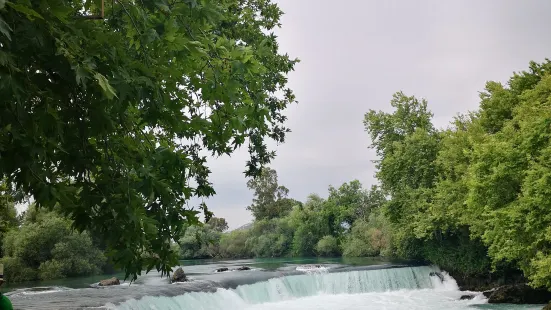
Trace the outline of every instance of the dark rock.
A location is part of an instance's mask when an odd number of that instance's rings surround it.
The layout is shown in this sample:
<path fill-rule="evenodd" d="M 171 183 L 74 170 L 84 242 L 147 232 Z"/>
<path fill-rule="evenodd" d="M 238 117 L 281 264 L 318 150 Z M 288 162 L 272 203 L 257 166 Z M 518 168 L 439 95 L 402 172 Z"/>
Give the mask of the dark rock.
<path fill-rule="evenodd" d="M 237 268 L 237 270 L 241 271 L 250 270 L 250 267 L 246 266 L 242 266 L 242 267 Z"/>
<path fill-rule="evenodd" d="M 115 277 L 113 277 L 109 279 L 102 280 L 99 282 L 99 286 L 107 286 L 120 285 L 120 280 Z"/>
<path fill-rule="evenodd" d="M 442 283 L 444 280 L 444 279 L 443 275 L 439 272 L 431 272 L 430 271 L 429 276 L 437 276 L 440 280 Z"/>
<path fill-rule="evenodd" d="M 489 298 L 491 295 L 495 290 L 496 289 L 493 289 L 485 291 L 484 290 L 483 295 L 487 298 Z"/>
<path fill-rule="evenodd" d="M 482 292 L 506 285 L 514 285 L 523 284 L 527 282 L 521 271 L 514 269 L 507 269 L 499 272 L 493 273 L 468 274 L 456 271 L 450 270 L 449 273 L 456 281 L 461 291 L 471 291 Z"/>
<path fill-rule="evenodd" d="M 551 299 L 551 292 L 544 289 L 535 289 L 525 284 L 521 284 L 517 285 L 510 285 L 502 286 L 496 289 L 490 296 L 488 302 L 491 303 L 499 303 L 522 304 L 544 304 L 548 303 Z"/>
<path fill-rule="evenodd" d="M 224 267 L 216 269 L 216 272 L 224 272 L 230 270 L 226 267 Z"/>
<path fill-rule="evenodd" d="M 551 310 L 551 301 L 550 303 L 545 306 L 544 306 L 542 310 Z"/>
<path fill-rule="evenodd" d="M 474 295 L 462 295 L 460 298 L 460 300 L 470 300 L 474 298 L 476 296 Z"/>
<path fill-rule="evenodd" d="M 187 280 L 187 278 L 182 268 L 180 266 L 173 274 L 172 278 L 172 282 L 186 282 Z"/>

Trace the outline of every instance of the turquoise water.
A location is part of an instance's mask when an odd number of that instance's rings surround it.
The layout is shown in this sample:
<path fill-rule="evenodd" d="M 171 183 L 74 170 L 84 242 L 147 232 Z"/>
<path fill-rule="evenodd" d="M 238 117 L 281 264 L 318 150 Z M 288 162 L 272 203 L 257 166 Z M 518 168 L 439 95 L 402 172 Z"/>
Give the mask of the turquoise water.
<path fill-rule="evenodd" d="M 322 310 L 369 309 L 395 309 L 399 310 L 432 309 L 462 310 L 467 309 L 497 309 L 501 310 L 534 309 L 542 309 L 537 305 L 486 305 L 487 300 L 482 294 L 473 292 L 475 296 L 472 300 L 459 300 L 466 293 L 459 291 L 456 281 L 443 271 L 444 282 L 435 276 L 430 276 L 431 272 L 441 272 L 438 267 L 421 266 L 371 270 L 361 270 L 330 273 L 326 270 L 311 270 L 305 274 L 280 277 L 248 285 L 243 285 L 233 289 L 218 289 L 214 292 L 200 292 L 171 297 L 147 297 L 137 300 L 133 299 L 117 305 L 107 305 L 110 310 L 143 310 L 156 309 L 179 310 L 213 310 L 217 309 L 234 310 L 269 310 L 318 309 Z"/>
<path fill-rule="evenodd" d="M 393 260 L 387 260 L 379 258 L 324 258 L 314 257 L 312 258 L 270 258 L 248 259 L 235 260 L 219 259 L 182 260 L 180 265 L 185 268 L 186 274 L 196 276 L 200 278 L 210 276 L 213 270 L 223 267 L 229 267 L 233 266 L 238 267 L 243 265 L 269 271 L 275 271 L 294 270 L 294 266 L 302 264 L 322 264 L 340 266 L 370 266 L 383 265 L 391 263 L 398 264 L 407 264 L 407 261 Z M 124 272 L 100 275 L 93 276 L 29 282 L 3 286 L 3 291 L 7 292 L 22 288 L 41 287 L 87 288 L 103 279 L 114 277 L 124 280 Z M 144 275 L 138 279 L 137 284 L 147 282 L 153 278 L 159 278 L 159 274 L 154 271 L 147 275 Z"/>
<path fill-rule="evenodd" d="M 448 310 L 479 309 L 513 310 L 528 309 L 542 309 L 537 305 L 486 305 L 487 301 L 481 293 L 472 292 L 476 297 L 471 300 L 460 300 L 460 296 L 467 293 L 459 291 L 455 280 L 443 272 L 444 282 L 435 276 L 430 276 L 431 272 L 440 271 L 436 266 L 408 266 L 401 262 L 369 258 L 353 259 L 331 258 L 304 258 L 298 259 L 216 260 L 183 261 L 182 265 L 191 282 L 171 284 L 167 279 L 154 272 L 141 277 L 133 284 L 124 283 L 120 286 L 101 288 L 92 288 L 88 286 L 107 276 L 32 283 L 17 289 L 13 289 L 8 294 L 16 309 L 83 309 L 87 308 L 121 310 L 135 309 L 204 310 L 233 310 L 318 309 L 322 310 L 357 309 L 444 309 Z M 220 267 L 228 268 L 229 272 L 215 272 Z M 248 271 L 236 271 L 241 266 L 250 267 Z M 29 287 L 43 287 L 39 289 Z"/>

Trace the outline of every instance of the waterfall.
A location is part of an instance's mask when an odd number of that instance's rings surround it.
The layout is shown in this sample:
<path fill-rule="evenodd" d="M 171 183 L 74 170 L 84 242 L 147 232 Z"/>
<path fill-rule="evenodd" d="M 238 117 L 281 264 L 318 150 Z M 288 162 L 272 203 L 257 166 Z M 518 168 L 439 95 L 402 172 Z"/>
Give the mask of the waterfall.
<path fill-rule="evenodd" d="M 321 295 L 354 294 L 403 290 L 434 289 L 439 290 L 456 289 L 455 281 L 446 275 L 443 283 L 436 277 L 428 276 L 432 272 L 440 270 L 435 267 L 423 266 L 419 267 L 411 267 L 341 272 L 337 273 L 313 273 L 275 278 L 269 280 L 248 285 L 241 285 L 234 289 L 218 289 L 215 293 L 195 292 L 173 297 L 157 297 L 147 296 L 139 300 L 130 300 L 118 305 L 107 305 L 111 309 L 150 309 L 183 310 L 192 309 L 196 310 L 227 309 L 243 309 L 250 305 L 289 300 L 306 297 Z"/>

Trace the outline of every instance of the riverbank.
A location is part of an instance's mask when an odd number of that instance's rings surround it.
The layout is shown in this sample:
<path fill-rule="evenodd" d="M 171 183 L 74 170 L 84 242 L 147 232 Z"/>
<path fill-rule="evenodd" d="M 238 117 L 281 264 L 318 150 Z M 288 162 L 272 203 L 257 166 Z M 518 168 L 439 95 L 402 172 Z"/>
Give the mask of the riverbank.
<path fill-rule="evenodd" d="M 535 288 L 531 287 L 521 271 L 511 270 L 497 274 L 495 273 L 490 273 L 483 275 L 466 275 L 460 272 L 450 272 L 450 274 L 456 281 L 461 291 L 471 291 L 482 292 L 490 304 L 549 304 L 551 301 L 551 292 L 544 288 Z"/>

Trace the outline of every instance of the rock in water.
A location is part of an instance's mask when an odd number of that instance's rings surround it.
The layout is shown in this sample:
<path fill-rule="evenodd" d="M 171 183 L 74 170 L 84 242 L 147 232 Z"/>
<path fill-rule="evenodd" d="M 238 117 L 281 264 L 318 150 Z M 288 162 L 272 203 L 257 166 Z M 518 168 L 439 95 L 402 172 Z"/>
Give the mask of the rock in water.
<path fill-rule="evenodd" d="M 551 303 L 547 304 L 546 306 L 544 306 L 542 310 L 551 310 Z"/>
<path fill-rule="evenodd" d="M 182 268 L 180 266 L 174 273 L 172 277 L 172 282 L 183 282 L 187 281 L 187 278 Z"/>
<path fill-rule="evenodd" d="M 238 271 L 241 271 L 250 270 L 250 267 L 244 266 L 237 268 Z"/>
<path fill-rule="evenodd" d="M 120 285 L 120 280 L 115 277 L 113 277 L 109 279 L 102 280 L 99 282 L 99 286 L 107 286 Z"/>
<path fill-rule="evenodd" d="M 474 298 L 476 296 L 474 295 L 462 295 L 460 298 L 460 300 L 470 300 Z"/>
<path fill-rule="evenodd" d="M 548 303 L 551 299 L 551 292 L 544 289 L 535 289 L 531 287 L 526 284 L 520 284 L 518 285 L 512 285 L 502 286 L 496 289 L 490 296 L 488 302 L 491 303 L 499 303 L 522 304 L 544 304 Z"/>
<path fill-rule="evenodd" d="M 230 270 L 226 267 L 224 267 L 216 269 L 216 272 L 224 272 Z"/>
<path fill-rule="evenodd" d="M 495 290 L 496 289 L 493 289 L 485 291 L 484 290 L 483 295 L 487 298 L 489 298 L 491 295 Z"/>

